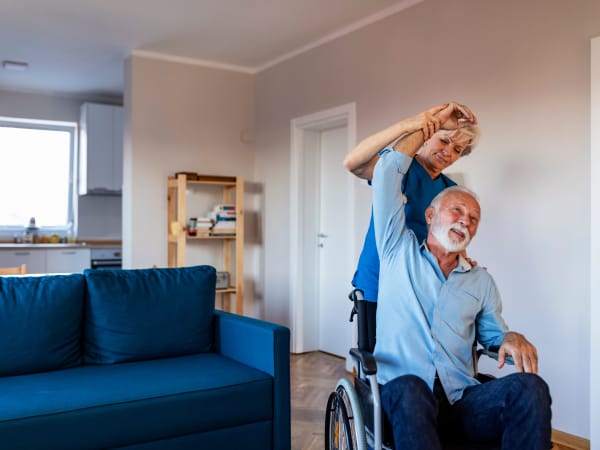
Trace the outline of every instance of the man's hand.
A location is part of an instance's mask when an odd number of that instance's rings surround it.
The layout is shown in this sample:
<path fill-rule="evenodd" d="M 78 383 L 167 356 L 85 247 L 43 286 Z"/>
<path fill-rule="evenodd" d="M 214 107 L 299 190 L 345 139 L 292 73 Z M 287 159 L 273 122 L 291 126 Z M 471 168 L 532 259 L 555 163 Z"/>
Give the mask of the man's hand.
<path fill-rule="evenodd" d="M 507 332 L 498 352 L 498 367 L 501 368 L 504 366 L 506 357 L 511 356 L 514 362 L 516 369 L 520 372 L 524 372 L 537 374 L 538 370 L 538 358 L 536 348 L 521 334 L 514 332 Z"/>
<path fill-rule="evenodd" d="M 446 129 L 451 130 L 459 128 L 466 123 L 477 124 L 477 118 L 467 106 L 459 104 L 455 102 L 450 102 L 445 108 L 437 113 L 437 117 L 440 123 L 440 127 Z"/>
<path fill-rule="evenodd" d="M 423 133 L 424 140 L 429 139 L 435 132 L 439 130 L 443 123 L 443 121 L 447 121 L 450 112 L 446 112 L 444 116 L 440 118 L 439 114 L 443 111 L 449 110 L 450 103 L 446 103 L 429 109 L 404 120 L 405 127 L 409 133 L 412 133 L 421 130 Z"/>
<path fill-rule="evenodd" d="M 449 103 L 433 107 L 421 113 L 406 119 L 406 123 L 409 129 L 422 130 L 424 141 L 432 137 L 439 129 L 443 129 L 454 130 L 468 123 L 473 124 L 477 124 L 477 118 L 467 106 L 453 102 Z"/>

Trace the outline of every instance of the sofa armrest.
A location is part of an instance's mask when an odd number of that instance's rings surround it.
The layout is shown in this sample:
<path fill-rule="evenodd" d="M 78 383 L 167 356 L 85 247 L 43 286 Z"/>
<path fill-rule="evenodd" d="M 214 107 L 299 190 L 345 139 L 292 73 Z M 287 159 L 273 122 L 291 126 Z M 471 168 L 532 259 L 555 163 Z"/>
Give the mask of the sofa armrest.
<path fill-rule="evenodd" d="M 251 318 L 220 311 L 215 311 L 215 351 L 222 355 L 267 373 L 273 376 L 273 396 L 274 400 L 273 423 L 273 449 L 291 449 L 290 388 L 290 334 L 289 329 L 283 326 Z"/>

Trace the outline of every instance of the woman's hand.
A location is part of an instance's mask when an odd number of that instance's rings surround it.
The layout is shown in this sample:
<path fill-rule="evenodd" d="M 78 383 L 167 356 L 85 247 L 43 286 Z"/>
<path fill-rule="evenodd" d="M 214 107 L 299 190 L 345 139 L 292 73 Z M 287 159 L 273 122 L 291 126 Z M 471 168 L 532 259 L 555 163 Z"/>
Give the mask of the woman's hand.
<path fill-rule="evenodd" d="M 437 113 L 438 119 L 440 123 L 440 127 L 446 129 L 456 129 L 467 123 L 473 124 L 477 124 L 477 118 L 467 106 L 459 104 L 455 102 L 449 102 L 446 107 Z"/>
<path fill-rule="evenodd" d="M 448 109 L 450 104 L 445 104 L 433 107 L 425 111 L 408 118 L 404 120 L 405 124 L 405 128 L 411 132 L 421 130 L 423 133 L 424 140 L 428 139 L 437 131 L 442 127 L 443 122 L 448 120 L 446 116 L 451 113 L 447 112 L 444 116 L 440 117 L 440 113 Z"/>
<path fill-rule="evenodd" d="M 405 125 L 407 129 L 421 130 L 425 141 L 432 137 L 440 128 L 451 130 L 459 128 L 467 123 L 476 124 L 477 119 L 473 112 L 467 106 L 459 104 L 455 102 L 451 102 L 442 105 L 436 106 L 405 120 Z"/>

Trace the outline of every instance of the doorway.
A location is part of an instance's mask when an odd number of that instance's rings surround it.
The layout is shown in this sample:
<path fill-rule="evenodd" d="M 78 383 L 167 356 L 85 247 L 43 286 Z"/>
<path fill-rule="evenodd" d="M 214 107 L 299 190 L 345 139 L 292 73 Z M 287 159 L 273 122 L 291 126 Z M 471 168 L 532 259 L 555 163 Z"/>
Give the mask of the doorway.
<path fill-rule="evenodd" d="M 353 326 L 348 321 L 351 305 L 347 297 L 355 264 L 354 231 L 354 188 L 353 177 L 343 167 L 342 162 L 345 155 L 355 144 L 355 103 L 345 105 L 294 119 L 291 124 L 290 224 L 290 304 L 292 331 L 292 352 L 297 353 L 320 350 L 346 358 L 352 342 Z"/>

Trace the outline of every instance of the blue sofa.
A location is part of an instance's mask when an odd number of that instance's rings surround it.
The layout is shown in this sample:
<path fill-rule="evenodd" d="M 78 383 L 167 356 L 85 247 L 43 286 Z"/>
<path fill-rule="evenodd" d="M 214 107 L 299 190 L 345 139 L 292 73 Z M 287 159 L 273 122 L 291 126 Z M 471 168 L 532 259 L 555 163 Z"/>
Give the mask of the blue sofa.
<path fill-rule="evenodd" d="M 94 270 L 81 274 L 20 277 L 0 277 L 0 449 L 89 449 L 104 448 L 151 449 L 287 449 L 291 448 L 290 417 L 289 330 L 282 326 L 214 310 L 216 271 L 208 265 L 183 268 L 135 270 Z"/>

